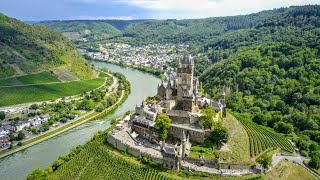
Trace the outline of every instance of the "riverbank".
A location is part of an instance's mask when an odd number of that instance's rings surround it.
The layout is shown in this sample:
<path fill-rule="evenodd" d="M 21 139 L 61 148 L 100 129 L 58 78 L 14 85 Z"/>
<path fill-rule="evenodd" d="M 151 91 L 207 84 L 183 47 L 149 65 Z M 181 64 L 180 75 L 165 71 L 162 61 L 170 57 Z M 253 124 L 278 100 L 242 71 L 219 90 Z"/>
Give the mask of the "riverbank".
<path fill-rule="evenodd" d="M 133 65 L 129 65 L 119 62 L 105 60 L 93 58 L 85 56 L 86 59 L 90 61 L 96 61 L 103 62 L 119 66 L 125 68 L 129 67 L 130 68 L 141 71 L 142 72 L 147 73 L 153 75 L 158 78 L 162 79 L 163 72 L 158 69 L 153 68 L 149 67 Z"/>
<path fill-rule="evenodd" d="M 1 151 L 0 154 L 0 158 L 2 158 L 22 150 L 39 143 L 51 138 L 62 133 L 78 126 L 89 121 L 94 120 L 100 117 L 105 115 L 115 109 L 118 105 L 124 101 L 125 93 L 123 89 L 120 97 L 116 103 L 110 107 L 101 112 L 94 112 L 94 111 L 86 116 L 78 120 L 66 125 L 52 131 L 39 136 L 28 141 L 24 142 L 22 146 L 13 146 L 13 148 L 9 150 L 9 149 Z"/>
<path fill-rule="evenodd" d="M 93 110 L 88 112 L 82 117 L 75 121 L 68 123 L 67 123 L 61 127 L 55 129 L 47 132 L 43 134 L 26 141 L 23 142 L 21 146 L 16 145 L 11 148 L 12 149 L 7 149 L 0 151 L 0 158 L 2 158 L 9 155 L 39 143 L 44 141 L 55 136 L 64 132 L 80 125 L 86 122 L 97 118 L 107 114 L 108 113 L 118 106 L 118 105 L 124 101 L 125 95 L 124 96 L 125 92 L 126 91 L 122 90 L 121 95 L 115 104 L 114 104 L 108 108 L 100 112 L 97 112 Z M 113 79 L 114 80 L 113 85 L 109 87 L 109 91 L 105 94 L 109 94 L 111 90 L 115 88 L 118 89 L 118 82 L 117 78 L 110 74 L 109 74 Z"/>
<path fill-rule="evenodd" d="M 119 103 L 119 105 L 116 109 L 109 112 L 107 116 L 103 116 L 94 120 L 88 122 L 52 138 L 21 151 L 0 159 L 0 169 L 1 179 L 6 180 L 14 179 L 19 180 L 26 179 L 26 176 L 33 170 L 37 168 L 46 168 L 61 156 L 68 154 L 70 150 L 80 145 L 82 146 L 91 139 L 93 135 L 100 131 L 103 131 L 110 127 L 110 122 L 114 119 L 120 119 L 126 112 L 134 109 L 137 103 L 141 102 L 141 99 L 150 96 L 154 96 L 156 92 L 152 87 L 156 87 L 161 81 L 157 78 L 155 76 L 128 68 L 123 68 L 112 64 L 108 64 L 103 62 L 93 61 L 92 64 L 98 69 L 106 68 L 113 72 L 117 72 L 123 74 L 131 85 L 131 92 L 123 103 Z M 117 100 L 120 96 L 122 91 L 120 91 Z"/>

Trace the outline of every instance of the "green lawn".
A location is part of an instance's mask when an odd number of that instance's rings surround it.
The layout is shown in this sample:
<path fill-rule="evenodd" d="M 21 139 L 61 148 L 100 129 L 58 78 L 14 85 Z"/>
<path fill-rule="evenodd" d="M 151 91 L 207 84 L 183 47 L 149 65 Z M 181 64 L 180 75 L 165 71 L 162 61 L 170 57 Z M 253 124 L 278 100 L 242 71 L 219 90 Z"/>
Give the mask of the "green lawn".
<path fill-rule="evenodd" d="M 239 163 L 247 163 L 251 164 L 254 159 L 251 159 L 250 154 L 250 149 L 249 138 L 244 127 L 243 126 L 237 119 L 230 114 L 227 114 L 227 118 L 226 116 L 223 121 L 223 126 L 227 128 L 228 129 L 229 137 L 226 148 L 224 149 L 218 150 L 219 156 L 222 160 L 226 162 Z"/>
<path fill-rule="evenodd" d="M 56 82 L 60 82 L 60 81 L 56 75 L 52 73 L 47 71 L 44 71 L 39 73 L 27 75 L 5 79 L 0 79 L 0 86 L 10 86 L 17 85 L 30 84 L 49 83 Z"/>
<path fill-rule="evenodd" d="M 106 79 L 101 77 L 95 79 L 89 80 L 85 80 L 69 82 L 53 84 L 44 84 L 15 87 L 0 87 L 0 98 L 1 96 L 0 106 L 4 106 L 18 104 L 34 102 L 44 101 L 57 99 L 66 96 L 70 96 L 80 94 L 91 90 L 97 88 L 103 84 Z"/>

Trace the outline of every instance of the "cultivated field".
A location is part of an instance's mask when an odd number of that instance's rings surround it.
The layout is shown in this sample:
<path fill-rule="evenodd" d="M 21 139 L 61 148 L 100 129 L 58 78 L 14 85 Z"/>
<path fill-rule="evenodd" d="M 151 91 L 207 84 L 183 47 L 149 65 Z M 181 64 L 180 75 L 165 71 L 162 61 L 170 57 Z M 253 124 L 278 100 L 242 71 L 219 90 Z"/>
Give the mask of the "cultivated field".
<path fill-rule="evenodd" d="M 60 82 L 60 81 L 56 75 L 52 73 L 47 71 L 44 71 L 39 73 L 27 75 L 15 77 L 4 79 L 0 79 L 0 86 L 11 86 L 29 84 L 34 84 L 45 83 Z"/>
<path fill-rule="evenodd" d="M 250 153 L 251 157 L 255 157 L 266 151 L 270 149 L 276 148 L 280 148 L 280 149 L 288 152 L 293 153 L 294 151 L 293 147 L 289 140 L 287 139 L 282 135 L 269 128 L 259 125 L 251 121 L 241 118 L 237 117 L 237 118 L 242 124 L 245 128 L 249 137 L 250 149 Z"/>
<path fill-rule="evenodd" d="M 62 97 L 75 95 L 83 93 L 91 90 L 97 88 L 103 84 L 105 80 L 105 78 L 100 77 L 95 79 L 89 80 L 84 80 L 68 82 L 63 82 L 51 84 L 39 84 L 22 86 L 14 87 L 15 86 L 9 87 L 0 87 L 0 98 L 1 96 L 0 106 L 6 106 L 10 105 L 27 103 L 34 102 L 44 101 L 57 99 Z"/>
<path fill-rule="evenodd" d="M 132 163 L 120 157 L 115 156 L 108 150 L 107 146 L 103 145 L 100 140 L 94 140 L 84 145 L 84 146 L 80 153 L 75 156 L 72 160 L 65 163 L 57 169 L 54 173 L 49 176 L 49 179 L 58 179 L 56 180 L 65 179 L 84 179 L 82 180 L 91 179 L 132 179 L 143 180 L 147 179 L 153 180 L 172 179 L 169 174 L 163 173 L 150 168 L 147 168 L 137 164 Z"/>

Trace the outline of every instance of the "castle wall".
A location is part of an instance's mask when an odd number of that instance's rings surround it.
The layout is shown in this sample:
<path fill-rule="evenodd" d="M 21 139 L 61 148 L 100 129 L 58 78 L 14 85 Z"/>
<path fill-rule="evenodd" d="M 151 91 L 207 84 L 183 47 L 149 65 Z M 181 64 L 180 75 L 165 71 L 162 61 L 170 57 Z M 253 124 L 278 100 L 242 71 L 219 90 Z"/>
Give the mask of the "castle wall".
<path fill-rule="evenodd" d="M 196 158 L 186 157 L 182 160 L 189 162 L 188 163 L 194 164 L 198 166 L 205 166 L 210 168 L 214 168 L 218 169 L 219 167 L 218 161 L 217 159 L 203 160 Z"/>
<path fill-rule="evenodd" d="M 248 170 L 248 172 L 251 168 L 252 170 L 251 166 L 243 164 L 239 164 L 225 163 L 219 163 L 220 169 L 224 169 L 239 170 Z"/>
<path fill-rule="evenodd" d="M 199 143 L 203 142 L 205 136 L 205 132 L 194 131 L 189 129 L 185 129 L 180 127 L 175 127 L 173 124 L 169 129 L 168 131 L 169 135 L 170 135 L 178 139 L 182 138 L 181 137 L 181 135 L 183 131 L 187 134 L 189 135 L 190 142 L 191 141 L 199 142 Z"/>
<path fill-rule="evenodd" d="M 190 118 L 188 117 L 174 116 L 169 116 L 169 117 L 172 121 L 173 122 L 177 124 L 190 124 Z"/>

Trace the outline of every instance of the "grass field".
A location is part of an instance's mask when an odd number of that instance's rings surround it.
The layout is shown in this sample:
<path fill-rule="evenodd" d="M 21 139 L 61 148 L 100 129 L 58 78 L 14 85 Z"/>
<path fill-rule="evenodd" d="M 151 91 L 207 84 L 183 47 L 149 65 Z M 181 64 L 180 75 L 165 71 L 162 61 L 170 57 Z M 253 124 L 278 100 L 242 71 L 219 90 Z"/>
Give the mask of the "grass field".
<path fill-rule="evenodd" d="M 307 170 L 302 167 L 291 162 L 287 161 L 283 160 L 285 161 L 282 161 L 274 167 L 271 171 L 267 172 L 264 176 L 264 179 L 270 179 L 289 180 L 313 180 L 317 179 L 316 177 Z"/>
<path fill-rule="evenodd" d="M 0 86 L 10 86 L 28 84 L 34 84 L 45 83 L 60 82 L 60 81 L 56 75 L 52 73 L 47 71 L 44 71 L 39 73 L 27 75 L 5 79 L 1 79 L 0 82 Z"/>
<path fill-rule="evenodd" d="M 219 155 L 220 158 L 226 162 L 241 163 L 251 163 L 250 152 L 249 138 L 244 127 L 242 125 L 237 119 L 230 114 L 227 114 L 227 116 L 224 120 L 223 125 L 228 129 L 229 135 L 229 139 L 227 143 L 227 147 L 230 151 L 226 150 L 226 151 L 222 150 L 218 151 Z"/>
<path fill-rule="evenodd" d="M 0 102 L 0 106 L 6 106 L 10 105 L 27 103 L 34 102 L 44 101 L 57 99 L 66 96 L 70 96 L 80 94 L 91 90 L 97 88 L 103 84 L 105 80 L 105 78 L 100 77 L 95 79 L 89 80 L 85 80 L 69 82 L 52 84 L 45 84 L 33 85 L 14 87 L 0 87 L 0 95 L 1 99 Z"/>

